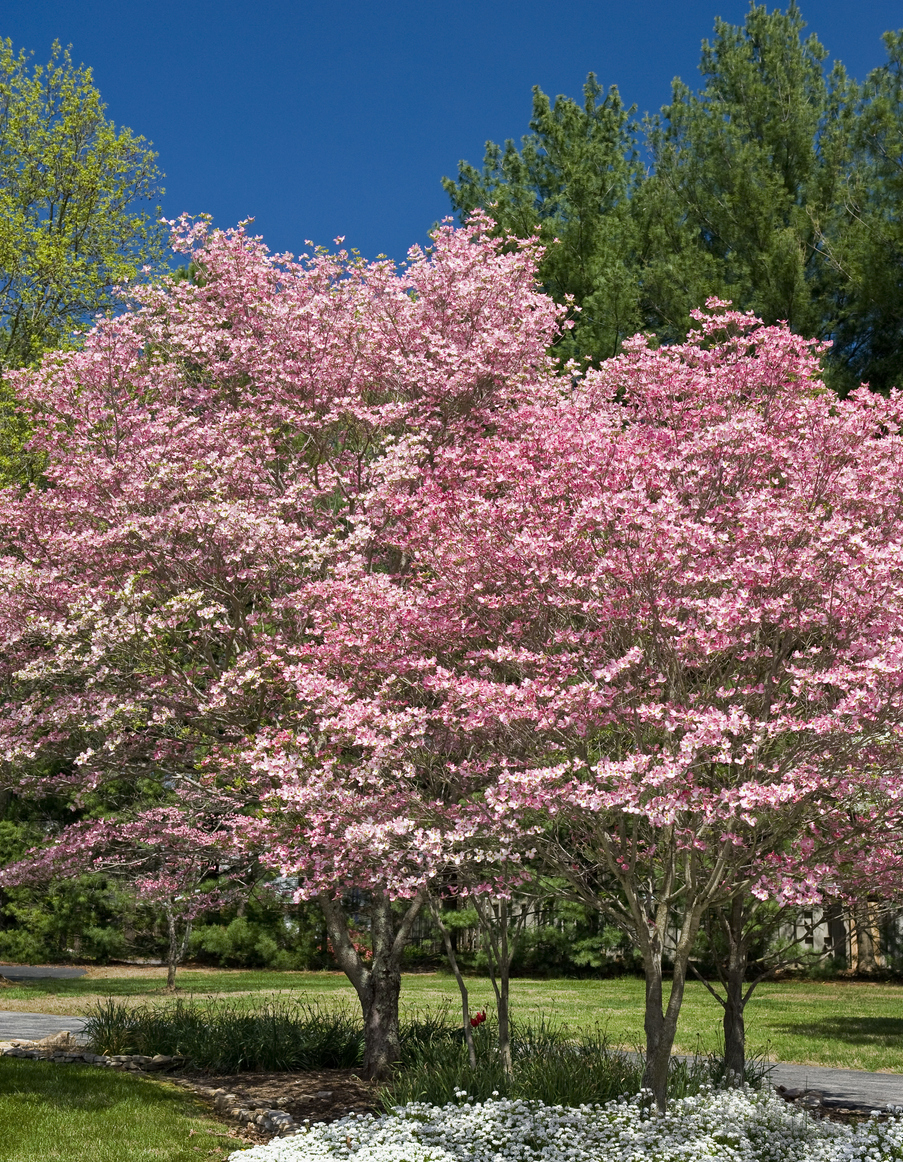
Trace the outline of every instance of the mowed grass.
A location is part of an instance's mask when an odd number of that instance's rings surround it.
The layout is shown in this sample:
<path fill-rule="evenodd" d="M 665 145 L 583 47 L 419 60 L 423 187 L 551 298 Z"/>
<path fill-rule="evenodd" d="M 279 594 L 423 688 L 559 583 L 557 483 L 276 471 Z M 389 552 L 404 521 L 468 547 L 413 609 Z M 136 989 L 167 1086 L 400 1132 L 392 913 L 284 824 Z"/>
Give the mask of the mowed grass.
<path fill-rule="evenodd" d="M 198 1101 L 173 1085 L 85 1065 L 55 1065 L 49 1062 L 0 1058 L 0 1161 L 9 1162 L 71 1162 L 74 1158 L 95 1162 L 185 1162 L 220 1162 L 243 1144 L 228 1127 L 209 1116 Z"/>
<path fill-rule="evenodd" d="M 745 1011 L 748 1052 L 766 1054 L 771 1060 L 875 1071 L 903 1072 L 903 986 L 880 982 L 765 982 L 757 987 Z M 602 981 L 554 980 L 513 980 L 512 1004 L 515 1017 L 545 1018 L 577 1030 L 599 1027 L 612 1043 L 633 1049 L 643 1044 L 644 982 L 639 978 L 625 977 Z M 721 1047 L 723 1010 L 699 981 L 687 984 L 675 1049 L 681 1053 L 717 1053 Z M 454 980 L 440 976 L 406 978 L 402 997 L 406 1004 L 434 1005 L 442 999 L 455 1006 L 460 1002 Z M 492 1007 L 492 990 L 488 981 L 470 980 L 471 1008 Z"/>
<path fill-rule="evenodd" d="M 746 1017 L 748 1047 L 751 1053 L 766 1053 L 772 1060 L 903 1073 L 903 984 L 792 981 L 760 984 L 748 1006 Z M 606 1033 L 611 1043 L 634 1049 L 643 1043 L 643 980 L 625 977 L 601 981 L 561 979 L 512 981 L 512 1001 L 515 1018 L 545 1019 L 575 1030 L 598 1028 Z M 272 993 L 310 1003 L 357 1007 L 355 993 L 341 973 L 294 973 L 211 970 L 185 970 L 177 977 L 181 996 L 228 997 L 232 1003 L 253 1006 Z M 0 990 L 0 1008 L 73 1014 L 83 1013 L 103 997 L 134 998 L 136 1002 L 165 1002 L 163 969 L 139 975 L 35 981 Z M 675 1048 L 680 1052 L 717 1052 L 720 1044 L 722 1011 L 700 982 L 690 981 L 687 987 Z M 446 1005 L 455 1013 L 460 999 L 454 979 L 441 973 L 406 974 L 402 991 L 403 1008 L 424 1010 Z M 492 989 L 488 979 L 469 978 L 472 1009 L 493 1008 Z"/>

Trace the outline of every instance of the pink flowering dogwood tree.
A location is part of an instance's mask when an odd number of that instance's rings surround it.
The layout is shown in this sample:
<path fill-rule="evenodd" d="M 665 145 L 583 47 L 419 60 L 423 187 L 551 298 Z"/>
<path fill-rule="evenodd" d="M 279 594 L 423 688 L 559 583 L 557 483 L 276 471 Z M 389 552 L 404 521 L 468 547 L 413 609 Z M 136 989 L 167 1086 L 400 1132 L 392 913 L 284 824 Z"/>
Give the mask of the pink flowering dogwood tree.
<path fill-rule="evenodd" d="M 437 448 L 425 459 L 402 447 L 379 488 L 382 525 L 357 528 L 361 553 L 334 573 L 320 600 L 334 611 L 307 666 L 291 675 L 304 688 L 313 673 L 330 674 L 342 692 L 332 705 L 323 704 L 306 732 L 271 739 L 254 763 L 279 772 L 267 810 L 303 817 L 342 794 L 365 794 L 367 833 L 400 884 L 413 846 L 424 868 L 483 867 L 491 885 L 500 865 L 536 860 L 633 936 L 646 971 L 646 1083 L 664 1109 L 669 1064 L 691 951 L 706 911 L 748 892 L 782 902 L 810 903 L 838 884 L 837 860 L 854 837 L 837 823 L 856 805 L 898 795 L 903 723 L 903 400 L 860 391 L 840 402 L 819 381 L 819 346 L 713 301 L 685 345 L 655 349 L 642 339 L 575 384 L 560 377 L 553 396 L 525 398 L 459 445 Z M 386 543 L 395 547 L 395 571 L 367 572 L 359 567 L 370 544 L 391 562 Z M 667 996 L 662 972 L 665 955 L 674 963 Z"/>
<path fill-rule="evenodd" d="M 79 351 L 48 355 L 39 368 L 16 374 L 14 388 L 32 427 L 31 451 L 43 465 L 43 487 L 4 490 L 0 499 L 0 673 L 8 712 L 0 725 L 0 748 L 6 779 L 23 791 L 81 793 L 112 778 L 159 779 L 172 789 L 217 786 L 235 797 L 235 834 L 261 846 L 323 904 L 336 954 L 359 991 L 367 1028 L 367 1071 L 379 1075 L 397 1058 L 400 957 L 431 869 L 412 845 L 389 867 L 366 824 L 370 802 L 378 821 L 412 814 L 370 773 L 364 748 L 327 752 L 317 773 L 325 810 L 302 819 L 294 783 L 264 829 L 253 819 L 256 796 L 271 793 L 286 771 L 267 768 L 267 753 L 289 732 L 293 753 L 304 753 L 303 734 L 322 714 L 356 716 L 346 678 L 358 659 L 342 643 L 342 609 L 328 595 L 333 575 L 346 571 L 336 594 L 353 601 L 357 575 L 382 577 L 387 586 L 407 565 L 378 531 L 391 518 L 378 493 L 399 468 L 429 462 L 442 448 L 462 447 L 531 394 L 540 399 L 554 376 L 547 353 L 562 312 L 535 287 L 536 246 L 492 240 L 489 220 L 478 216 L 465 229 L 439 228 L 429 254 L 414 250 L 404 270 L 347 255 L 273 256 L 243 229 L 221 232 L 185 219 L 174 225 L 174 248 L 193 259 L 197 280 L 136 288 L 130 310 L 98 323 Z M 339 901 L 349 883 L 370 892 L 372 960 L 365 964 L 354 948 Z M 331 669 L 316 668 L 326 640 L 339 659 Z M 362 769 L 343 787 L 329 781 L 360 763 Z M 399 921 L 391 899 L 407 901 Z"/>
<path fill-rule="evenodd" d="M 656 350 L 637 338 L 620 357 L 579 378 L 561 374 L 546 353 L 561 314 L 534 286 L 535 247 L 489 240 L 484 218 L 461 230 L 441 229 L 428 256 L 415 251 L 405 272 L 340 256 L 273 257 L 246 234 L 181 223 L 175 237 L 204 277 L 139 292 L 129 313 L 98 325 L 81 352 L 50 356 L 14 384 L 29 410 L 47 486 L 0 497 L 0 663 L 9 713 L 0 725 L 4 767 L 19 787 L 83 790 L 126 772 L 234 795 L 236 834 L 323 903 L 334 949 L 361 997 L 372 1077 L 397 1060 L 401 949 L 428 888 L 455 874 L 476 894 L 510 891 L 539 864 L 633 935 L 646 967 L 646 1083 L 664 1108 L 668 1067 L 691 949 L 705 911 L 744 892 L 804 903 L 833 883 L 846 806 L 899 795 L 903 637 L 901 400 L 858 393 L 841 403 L 819 383 L 817 345 L 713 303 L 686 344 Z M 370 892 L 372 960 L 357 953 L 338 900 L 349 883 Z M 675 964 L 667 998 L 661 965 L 666 952 Z"/>
<path fill-rule="evenodd" d="M 177 968 L 185 957 L 194 919 L 205 910 L 222 905 L 244 889 L 238 874 L 245 869 L 246 854 L 243 848 L 237 848 L 231 831 L 219 829 L 214 823 L 203 826 L 179 807 L 154 807 L 131 819 L 108 818 L 75 823 L 67 827 L 57 842 L 28 852 L 20 861 L 0 871 L 0 886 L 36 884 L 60 877 L 73 877 L 90 870 L 118 880 L 141 901 L 163 914 L 167 931 L 167 989 L 174 991 Z"/>

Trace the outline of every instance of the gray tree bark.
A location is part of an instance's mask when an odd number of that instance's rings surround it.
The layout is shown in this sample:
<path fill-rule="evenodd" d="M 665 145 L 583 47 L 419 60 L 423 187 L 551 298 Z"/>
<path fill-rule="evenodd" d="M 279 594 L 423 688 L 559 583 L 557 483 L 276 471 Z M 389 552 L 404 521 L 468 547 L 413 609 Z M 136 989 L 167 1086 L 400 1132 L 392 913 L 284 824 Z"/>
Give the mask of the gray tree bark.
<path fill-rule="evenodd" d="M 181 939 L 179 938 L 177 917 L 171 908 L 166 908 L 165 912 L 168 932 L 167 969 L 167 991 L 174 992 L 176 988 L 176 972 L 186 954 L 192 927 L 191 920 L 186 920 Z"/>
<path fill-rule="evenodd" d="M 451 934 L 441 918 L 441 912 L 431 896 L 429 902 L 433 916 L 442 936 L 448 961 L 457 982 L 461 996 L 462 1008 L 463 1034 L 468 1053 L 470 1068 L 475 1071 L 477 1065 L 473 1031 L 470 1021 L 469 1004 L 469 992 L 459 967 Z"/>
<path fill-rule="evenodd" d="M 423 894 L 417 894 L 396 926 L 391 900 L 383 893 L 373 891 L 370 904 L 372 957 L 368 965 L 353 947 L 348 928 L 348 919 L 340 902 L 324 894 L 318 895 L 336 960 L 355 988 L 363 1013 L 365 1044 L 363 1072 L 367 1080 L 382 1080 L 389 1076 L 401 1056 L 399 1010 L 401 980 L 401 957 L 410 936 L 413 923 L 423 903 Z"/>

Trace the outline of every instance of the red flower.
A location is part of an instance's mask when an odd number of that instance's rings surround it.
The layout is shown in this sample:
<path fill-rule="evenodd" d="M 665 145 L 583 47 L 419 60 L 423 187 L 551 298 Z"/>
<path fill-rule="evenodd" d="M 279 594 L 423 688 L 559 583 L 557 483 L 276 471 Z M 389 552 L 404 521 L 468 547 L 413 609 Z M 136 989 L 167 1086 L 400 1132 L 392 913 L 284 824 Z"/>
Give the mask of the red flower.
<path fill-rule="evenodd" d="M 477 1027 L 486 1020 L 486 1013 L 485 1010 L 478 1012 L 469 1020 L 472 1027 Z"/>

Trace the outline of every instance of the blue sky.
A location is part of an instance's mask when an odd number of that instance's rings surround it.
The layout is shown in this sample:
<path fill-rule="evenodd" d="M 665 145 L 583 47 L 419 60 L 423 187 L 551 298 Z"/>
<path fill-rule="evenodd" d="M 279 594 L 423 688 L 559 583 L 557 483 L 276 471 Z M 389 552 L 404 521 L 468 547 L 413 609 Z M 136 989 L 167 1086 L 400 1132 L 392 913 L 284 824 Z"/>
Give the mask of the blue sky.
<path fill-rule="evenodd" d="M 716 15 L 741 24 L 748 7 L 746 0 L 647 0 L 643 4 L 608 0 L 492 0 L 439 3 L 434 0 L 337 1 L 259 0 L 253 5 L 210 0 L 1 0 L 0 34 L 45 62 L 54 38 L 72 46 L 74 60 L 91 66 L 110 118 L 153 141 L 166 177 L 165 215 L 207 212 L 224 228 L 250 216 L 272 250 L 301 251 L 306 238 L 328 246 L 338 234 L 370 259 L 381 252 L 398 259 L 451 209 L 439 178 L 456 175 L 459 158 L 480 164 L 486 139 L 520 138 L 528 128 L 532 85 L 578 98 L 587 73 L 594 70 L 603 85 L 617 84 L 625 101 L 651 112 L 667 101 L 675 74 L 696 87 L 701 40 L 711 34 Z M 810 30 L 859 79 L 885 59 L 880 33 L 903 25 L 901 0 L 803 0 L 801 8 Z"/>

